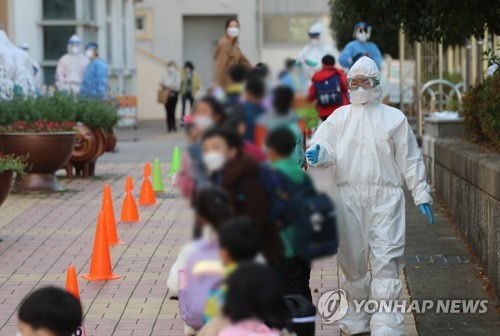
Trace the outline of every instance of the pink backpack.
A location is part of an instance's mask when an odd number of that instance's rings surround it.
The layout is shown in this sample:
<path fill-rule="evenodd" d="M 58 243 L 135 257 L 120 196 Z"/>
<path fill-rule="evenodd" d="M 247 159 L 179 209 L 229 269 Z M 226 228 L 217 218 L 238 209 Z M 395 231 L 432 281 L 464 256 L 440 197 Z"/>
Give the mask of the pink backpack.
<path fill-rule="evenodd" d="M 188 325 L 194 328 L 201 328 L 203 322 L 204 310 L 209 292 L 219 284 L 220 284 L 223 278 L 223 270 L 219 256 L 219 248 L 217 243 L 203 239 L 195 241 L 195 252 L 190 256 L 184 269 L 179 269 L 179 287 L 178 294 L 180 315 L 183 321 Z"/>

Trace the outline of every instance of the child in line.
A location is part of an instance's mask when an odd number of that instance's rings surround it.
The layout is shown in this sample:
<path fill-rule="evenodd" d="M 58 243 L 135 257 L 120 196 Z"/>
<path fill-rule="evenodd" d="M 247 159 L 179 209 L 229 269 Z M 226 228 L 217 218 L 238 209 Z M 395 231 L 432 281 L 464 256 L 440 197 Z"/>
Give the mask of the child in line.
<path fill-rule="evenodd" d="M 291 110 L 294 97 L 294 93 L 288 86 L 280 85 L 273 90 L 273 107 L 274 109 L 273 113 L 269 113 L 261 117 L 258 122 L 261 129 L 261 137 L 266 138 L 262 135 L 269 133 L 274 129 L 281 126 L 286 126 L 293 132 L 295 139 L 295 160 L 298 166 L 302 168 L 304 161 L 304 136 L 302 131 L 299 126 L 299 119 L 296 113 Z"/>
<path fill-rule="evenodd" d="M 223 222 L 229 219 L 232 215 L 232 208 L 230 198 L 225 191 L 219 187 L 212 187 L 203 188 L 199 193 L 194 203 L 196 218 L 196 222 L 200 224 L 202 235 L 199 239 L 217 243 L 217 239 L 218 229 Z M 185 244 L 180 250 L 177 259 L 171 268 L 167 282 L 168 289 L 171 296 L 177 296 L 178 288 L 178 275 L 179 269 L 184 269 L 189 258 L 195 251 L 195 240 Z"/>
<path fill-rule="evenodd" d="M 219 336 L 255 336 L 259 335 L 278 336 L 290 335 L 286 330 L 291 318 L 291 314 L 284 300 L 283 292 L 276 275 L 273 269 L 265 265 L 247 262 L 240 265 L 229 278 L 227 282 L 228 287 L 223 310 L 224 315 L 231 321 L 231 325 L 224 328 L 219 334 Z"/>
<path fill-rule="evenodd" d="M 236 215 L 247 216 L 253 220 L 258 227 L 264 243 L 263 251 L 268 262 L 274 262 L 282 257 L 282 245 L 276 228 L 270 224 L 268 213 L 270 205 L 265 193 L 265 189 L 259 179 L 259 165 L 255 160 L 242 152 L 242 139 L 235 130 L 224 128 L 212 128 L 205 133 L 202 140 L 203 152 L 203 159 L 211 180 L 214 184 L 222 187 L 230 196 Z"/>
<path fill-rule="evenodd" d="M 221 260 L 225 268 L 225 279 L 230 276 L 238 266 L 239 263 L 255 260 L 261 250 L 261 236 L 252 220 L 246 217 L 236 217 L 225 222 L 219 229 L 219 243 Z M 227 288 L 225 281 L 222 281 L 219 286 L 213 289 L 209 295 L 205 309 L 205 315 L 204 319 L 207 324 L 200 330 L 200 335 L 218 335 L 218 330 L 223 326 L 227 324 L 227 321 L 221 321 L 221 311 L 225 301 L 225 296 Z"/>
<path fill-rule="evenodd" d="M 294 193 L 298 193 L 304 182 L 307 177 L 306 173 L 297 164 L 294 156 L 295 144 L 295 138 L 293 133 L 284 125 L 273 130 L 268 136 L 266 140 L 266 144 L 268 156 L 273 173 L 279 174 L 280 183 L 285 185 L 288 196 L 284 203 L 277 201 L 273 202 L 271 210 L 276 221 L 282 221 L 275 224 L 279 227 L 284 227 L 280 230 L 280 234 L 284 247 L 284 260 L 282 269 L 284 274 L 285 295 L 294 294 L 301 295 L 312 302 L 312 298 L 309 284 L 311 268 L 310 263 L 296 257 L 293 245 L 296 233 L 296 227 L 295 218 L 290 216 L 291 213 L 290 204 L 286 202 L 292 197 Z M 273 181 L 269 181 L 268 187 L 273 190 L 268 190 L 268 193 L 275 193 L 275 189 L 284 187 L 273 185 Z"/>
<path fill-rule="evenodd" d="M 238 64 L 234 64 L 236 65 L 231 66 L 228 73 L 229 77 L 229 84 L 226 88 L 225 95 L 225 104 L 240 104 L 242 94 L 244 89 L 244 85 L 245 79 L 247 75 L 247 69 L 244 65 Z"/>
<path fill-rule="evenodd" d="M 19 319 L 18 326 L 19 330 L 17 335 L 22 336 L 40 335 L 53 336 L 70 336 L 74 334 L 81 324 L 83 316 L 81 304 L 77 298 L 65 290 L 54 287 L 47 287 L 36 290 L 23 299 L 18 314 Z"/>
<path fill-rule="evenodd" d="M 243 135 L 243 140 L 250 141 L 248 142 L 254 143 L 255 131 L 255 125 L 257 121 L 260 117 L 266 113 L 266 109 L 262 105 L 266 92 L 265 83 L 260 77 L 253 75 L 248 78 L 245 85 L 245 101 L 243 104 L 243 109 L 245 113 L 245 118 L 246 124 L 245 131 Z"/>

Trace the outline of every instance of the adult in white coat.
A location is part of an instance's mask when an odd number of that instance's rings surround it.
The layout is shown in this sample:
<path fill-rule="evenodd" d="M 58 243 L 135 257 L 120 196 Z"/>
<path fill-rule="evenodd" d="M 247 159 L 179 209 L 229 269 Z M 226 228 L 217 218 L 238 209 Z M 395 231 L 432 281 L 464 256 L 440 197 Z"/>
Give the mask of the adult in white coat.
<path fill-rule="evenodd" d="M 18 45 L 18 47 L 26 52 L 30 58 L 31 65 L 32 67 L 32 71 L 34 78 L 34 82 L 37 89 L 38 91 L 42 85 L 42 70 L 40 65 L 37 60 L 36 60 L 31 56 L 30 51 L 30 47 L 29 43 L 25 42 L 24 42 Z"/>
<path fill-rule="evenodd" d="M 432 199 L 426 179 L 423 159 L 416 140 L 404 114 L 400 110 L 381 104 L 380 72 L 374 61 L 367 57 L 363 57 L 353 65 L 347 76 L 351 103 L 336 110 L 318 129 L 314 135 L 306 155 L 310 165 L 323 167 L 335 165 L 334 178 L 339 190 L 342 209 L 339 229 L 340 241 L 338 260 L 344 275 L 340 287 L 346 291 L 349 306 L 346 316 L 339 321 L 341 329 L 348 334 L 366 333 L 371 331 L 371 335 L 404 335 L 404 316 L 401 312 L 393 313 L 376 312 L 371 316 L 365 312 L 356 313 L 352 300 L 394 300 L 400 297 L 402 286 L 399 276 L 403 266 L 403 256 L 405 240 L 405 200 L 402 188 L 404 179 L 413 196 L 416 205 L 433 221 L 431 209 Z M 371 277 L 369 273 L 369 259 L 371 264 Z"/>
<path fill-rule="evenodd" d="M 81 39 L 76 35 L 72 35 L 68 42 L 67 49 L 67 53 L 59 59 L 56 70 L 56 88 L 61 91 L 66 91 L 70 93 L 79 94 L 85 71 L 86 68 L 90 61 L 90 60 L 81 53 Z"/>
<path fill-rule="evenodd" d="M 322 66 L 321 59 L 328 54 L 337 57 L 339 52 L 333 48 L 333 47 L 324 41 L 323 31 L 323 24 L 320 22 L 316 22 L 310 29 L 308 33 L 310 39 L 308 44 L 302 49 L 296 61 L 301 68 L 302 68 L 307 79 L 310 80 L 314 73 L 320 70 Z"/>
<path fill-rule="evenodd" d="M 4 59 L 3 63 L 6 71 L 5 76 L 13 82 L 15 87 L 14 88 L 15 92 L 29 95 L 35 92 L 34 76 L 33 76 L 30 58 L 26 52 L 20 49 L 11 42 L 6 34 L 0 25 L 0 56 Z"/>

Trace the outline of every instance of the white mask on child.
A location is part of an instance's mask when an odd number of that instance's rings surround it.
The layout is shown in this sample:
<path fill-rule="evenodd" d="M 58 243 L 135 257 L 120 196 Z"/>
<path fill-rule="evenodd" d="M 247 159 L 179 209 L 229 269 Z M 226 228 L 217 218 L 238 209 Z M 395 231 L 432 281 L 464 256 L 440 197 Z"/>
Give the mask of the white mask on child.
<path fill-rule="evenodd" d="M 208 172 L 212 173 L 218 171 L 223 168 L 223 167 L 225 163 L 226 159 L 223 153 L 216 151 L 210 151 L 203 154 L 203 161 L 208 171 Z"/>
<path fill-rule="evenodd" d="M 208 129 L 209 128 L 214 125 L 214 121 L 212 118 L 205 116 L 195 116 L 194 119 L 194 125 L 198 128 L 202 130 Z"/>

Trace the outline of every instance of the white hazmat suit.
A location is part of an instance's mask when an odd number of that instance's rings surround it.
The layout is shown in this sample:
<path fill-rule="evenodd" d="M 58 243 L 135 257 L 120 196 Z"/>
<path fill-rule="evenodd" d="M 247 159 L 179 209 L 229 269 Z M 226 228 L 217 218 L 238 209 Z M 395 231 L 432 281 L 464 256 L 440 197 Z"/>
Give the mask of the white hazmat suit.
<path fill-rule="evenodd" d="M 310 80 L 314 73 L 318 71 L 322 68 L 322 63 L 321 61 L 324 56 L 328 54 L 337 57 L 339 52 L 326 42 L 323 35 L 323 26 L 321 22 L 318 22 L 311 27 L 308 33 L 311 38 L 309 42 L 301 51 L 297 59 L 297 61 L 303 69 L 305 77 Z"/>
<path fill-rule="evenodd" d="M 371 316 L 365 312 L 356 313 L 351 300 L 388 300 L 399 299 L 402 289 L 402 285 L 399 276 L 404 264 L 403 257 L 405 238 L 405 200 L 402 188 L 404 180 L 411 191 L 416 205 L 433 203 L 429 187 L 426 182 L 425 169 L 422 156 L 413 133 L 404 114 L 399 110 L 380 103 L 382 92 L 380 85 L 376 85 L 373 89 L 364 91 L 367 104 L 357 103 L 340 107 L 318 128 L 311 142 L 311 146 L 319 145 L 319 157 L 316 166 L 324 167 L 334 165 L 334 180 L 338 186 L 342 207 L 339 230 L 340 240 L 338 260 L 344 276 L 340 287 L 346 291 L 349 307 L 347 314 L 339 322 L 342 330 L 349 334 L 363 333 L 371 331 L 371 335 L 404 335 L 404 316 L 401 312 L 393 313 L 376 312 Z M 350 68 L 347 78 L 354 78 L 357 74 L 380 80 L 380 73 L 374 61 L 367 57 L 363 57 Z M 371 277 L 369 271 L 369 259 L 371 266 Z"/>
<path fill-rule="evenodd" d="M 28 95 L 35 93 L 35 87 L 34 78 L 32 70 L 31 61 L 28 54 L 13 44 L 4 31 L 0 29 L 0 56 L 2 57 L 5 70 L 5 76 L 12 81 L 17 88 L 21 89 L 22 93 Z"/>
<path fill-rule="evenodd" d="M 81 40 L 77 35 L 73 35 L 68 42 L 68 53 L 64 55 L 59 59 L 56 70 L 56 86 L 59 91 L 67 91 L 75 94 L 79 94 L 85 71 L 86 68 L 90 61 L 80 51 Z"/>

